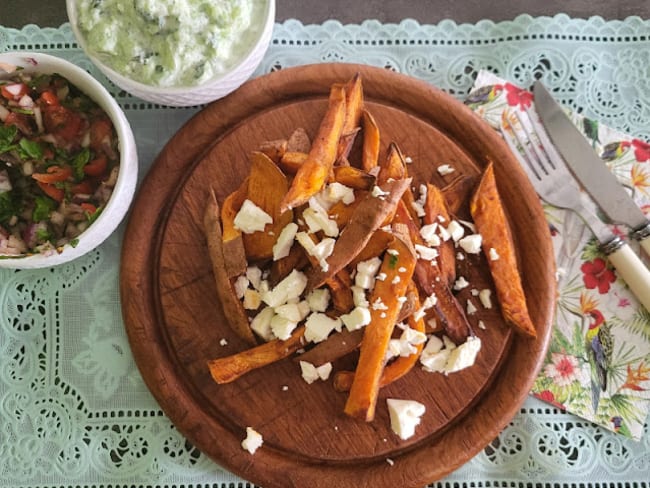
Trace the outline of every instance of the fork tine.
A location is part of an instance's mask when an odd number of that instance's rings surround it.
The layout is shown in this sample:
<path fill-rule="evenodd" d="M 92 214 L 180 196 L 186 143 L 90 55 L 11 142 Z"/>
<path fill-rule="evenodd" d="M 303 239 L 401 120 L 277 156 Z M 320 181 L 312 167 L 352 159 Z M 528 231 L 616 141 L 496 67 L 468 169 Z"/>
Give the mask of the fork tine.
<path fill-rule="evenodd" d="M 554 169 L 558 169 L 562 167 L 566 164 L 550 139 L 536 112 L 531 107 L 527 107 L 526 111 L 534 131 L 536 134 L 541 146 L 548 156 L 548 158 Z"/>
<path fill-rule="evenodd" d="M 518 137 L 517 132 L 507 116 L 502 118 L 502 126 L 504 130 L 501 131 L 505 141 L 509 147 L 511 151 L 519 161 L 521 165 L 531 180 L 541 180 L 542 178 L 534 164 L 532 162 L 530 152 L 526 150 L 526 141 L 522 141 L 521 137 Z"/>

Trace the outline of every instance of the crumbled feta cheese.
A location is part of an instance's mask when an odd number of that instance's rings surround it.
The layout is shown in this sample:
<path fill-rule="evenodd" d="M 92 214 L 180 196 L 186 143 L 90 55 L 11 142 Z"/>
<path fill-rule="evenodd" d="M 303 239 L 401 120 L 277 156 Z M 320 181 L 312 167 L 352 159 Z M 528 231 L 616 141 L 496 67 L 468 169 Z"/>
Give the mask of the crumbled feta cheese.
<path fill-rule="evenodd" d="M 434 223 L 430 224 L 423 225 L 420 229 L 420 235 L 429 246 L 439 246 L 441 242 L 440 238 L 437 234 L 438 223 Z"/>
<path fill-rule="evenodd" d="M 389 194 L 389 193 L 382 190 L 379 186 L 375 185 L 372 190 L 371 193 L 373 197 L 378 198 L 382 198 L 387 195 Z"/>
<path fill-rule="evenodd" d="M 420 424 L 422 415 L 425 413 L 425 406 L 421 403 L 413 400 L 387 399 L 387 403 L 391 421 L 391 429 L 403 440 L 407 439 L 414 435 L 416 426 Z"/>
<path fill-rule="evenodd" d="M 353 331 L 361 328 L 369 324 L 371 320 L 371 315 L 369 309 L 364 307 L 356 306 L 352 311 L 347 314 L 340 315 L 340 319 L 349 331 Z"/>
<path fill-rule="evenodd" d="M 399 255 L 399 251 L 391 248 L 392 249 L 387 249 L 386 252 L 390 255 L 394 256 L 398 256 Z"/>
<path fill-rule="evenodd" d="M 259 293 L 255 290 L 251 289 L 247 289 L 244 293 L 243 302 L 243 307 L 248 310 L 254 310 L 258 309 L 261 304 L 261 298 Z"/>
<path fill-rule="evenodd" d="M 238 276 L 233 285 L 236 295 L 240 300 L 244 298 L 245 293 L 248 288 L 249 284 L 248 278 L 244 275 Z"/>
<path fill-rule="evenodd" d="M 333 319 L 323 313 L 315 312 L 310 314 L 305 323 L 305 332 L 304 336 L 307 341 L 318 343 L 322 341 L 328 337 L 333 330 L 341 331 L 342 321 L 338 318 Z"/>
<path fill-rule="evenodd" d="M 480 234 L 471 234 L 466 236 L 459 240 L 459 244 L 465 252 L 472 254 L 477 254 L 481 251 L 482 237 Z"/>
<path fill-rule="evenodd" d="M 493 308 L 492 307 L 491 294 L 491 290 L 489 289 L 482 289 L 479 293 L 479 299 L 484 308 L 489 309 Z"/>
<path fill-rule="evenodd" d="M 407 156 L 404 158 L 404 162 L 407 164 L 411 164 L 413 161 L 413 159 L 411 157 Z"/>
<path fill-rule="evenodd" d="M 486 328 L 485 323 L 481 320 L 479 320 L 478 323 L 478 327 L 481 329 L 485 330 Z"/>
<path fill-rule="evenodd" d="M 418 258 L 428 261 L 434 261 L 439 255 L 438 249 L 435 249 L 421 245 L 422 244 L 415 244 L 415 248 Z"/>
<path fill-rule="evenodd" d="M 366 297 L 366 293 L 363 287 L 354 285 L 351 287 L 353 302 L 355 306 L 369 308 L 369 303 Z"/>
<path fill-rule="evenodd" d="M 282 230 L 276 242 L 273 247 L 273 260 L 276 261 L 289 255 L 290 250 L 293 244 L 299 226 L 293 222 L 289 222 Z"/>
<path fill-rule="evenodd" d="M 455 282 L 453 286 L 454 291 L 455 290 L 460 290 L 465 288 L 469 286 L 469 282 L 462 276 L 460 276 Z"/>
<path fill-rule="evenodd" d="M 219 343 L 220 345 L 220 346 L 224 347 L 224 346 L 228 345 L 228 342 L 226 338 L 222 338 Z"/>
<path fill-rule="evenodd" d="M 459 219 L 458 221 L 464 226 L 468 228 L 472 233 L 476 233 L 476 227 L 474 223 L 464 220 Z"/>
<path fill-rule="evenodd" d="M 235 228 L 245 233 L 249 234 L 258 231 L 263 231 L 266 225 L 272 223 L 273 221 L 272 217 L 267 213 L 247 198 L 243 203 L 233 222 Z"/>
<path fill-rule="evenodd" d="M 325 312 L 329 306 L 330 300 L 330 292 L 328 288 L 324 287 L 315 289 L 310 292 L 307 297 L 307 302 L 311 311 L 318 312 Z"/>
<path fill-rule="evenodd" d="M 402 266 L 398 268 L 398 272 L 401 273 L 405 273 L 407 270 L 408 269 Z"/>
<path fill-rule="evenodd" d="M 392 284 L 396 284 L 400 282 L 401 280 L 400 276 L 395 276 L 391 282 Z M 399 301 L 399 298 L 403 298 L 404 297 L 399 297 L 398 299 Z"/>
<path fill-rule="evenodd" d="M 275 314 L 273 308 L 269 307 L 265 307 L 254 317 L 250 325 L 252 330 L 258 335 L 266 341 L 269 341 L 273 339 L 273 334 L 271 330 L 271 321 Z"/>
<path fill-rule="evenodd" d="M 465 254 L 461 252 L 458 252 L 456 255 L 456 259 L 460 261 L 464 260 L 465 258 Z"/>
<path fill-rule="evenodd" d="M 327 237 L 334 237 L 338 236 L 339 230 L 335 220 L 331 219 L 326 210 L 313 196 L 309 201 L 309 207 L 303 211 L 303 217 L 312 234 L 322 230 Z"/>
<path fill-rule="evenodd" d="M 360 262 L 356 265 L 355 285 L 365 289 L 371 289 L 374 285 L 376 275 L 382 263 L 381 258 L 375 257 L 368 260 Z"/>
<path fill-rule="evenodd" d="M 251 427 L 246 427 L 246 438 L 242 441 L 241 445 L 243 449 L 248 451 L 250 454 L 254 454 L 257 449 L 262 446 L 263 442 L 263 438 L 261 434 L 260 434 Z"/>
<path fill-rule="evenodd" d="M 307 303 L 303 301 L 304 302 L 293 303 L 289 303 L 275 307 L 274 310 L 276 314 L 288 320 L 295 322 L 299 322 L 303 320 L 309 313 L 310 309 Z"/>
<path fill-rule="evenodd" d="M 373 310 L 388 310 L 388 306 L 382 301 L 381 297 L 378 297 L 372 304 L 371 306 Z"/>
<path fill-rule="evenodd" d="M 455 220 L 452 220 L 447 227 L 446 230 L 449 234 L 454 242 L 459 241 L 464 235 L 465 231 L 462 225 Z"/>
<path fill-rule="evenodd" d="M 344 205 L 349 205 L 355 201 L 355 197 L 353 189 L 338 182 L 334 182 L 326 186 L 324 191 L 326 200 L 332 204 L 342 201 Z"/>
<path fill-rule="evenodd" d="M 262 271 L 259 267 L 255 266 L 249 266 L 246 271 L 246 276 L 251 284 L 255 290 L 260 291 L 260 286 L 262 278 Z"/>
<path fill-rule="evenodd" d="M 310 384 L 319 379 L 326 381 L 329 377 L 332 370 L 332 364 L 329 362 L 317 367 L 310 363 L 305 361 L 301 361 L 299 362 L 301 369 L 302 376 L 304 381 Z"/>
<path fill-rule="evenodd" d="M 445 164 L 438 166 L 437 170 L 440 175 L 444 176 L 452 173 L 456 170 L 448 164 Z"/>
<path fill-rule="evenodd" d="M 307 278 L 305 274 L 295 269 L 271 290 L 262 293 L 262 299 L 268 306 L 275 307 L 286 303 L 291 299 L 300 297 L 304 290 L 307 284 Z"/>
<path fill-rule="evenodd" d="M 477 312 L 477 308 L 476 307 L 471 300 L 468 299 L 466 308 L 467 314 L 471 315 Z"/>
<path fill-rule="evenodd" d="M 271 331 L 275 337 L 281 340 L 288 340 L 291 334 L 297 326 L 297 322 L 290 320 L 282 315 L 275 314 L 272 318 L 270 323 Z"/>
<path fill-rule="evenodd" d="M 438 227 L 438 232 L 441 239 L 446 242 L 447 241 L 451 238 L 451 234 L 449 233 L 445 227 L 441 226 Z"/>
<path fill-rule="evenodd" d="M 390 458 L 386 458 L 386 462 L 392 467 L 393 465 L 394 467 L 395 461 Z"/>
<path fill-rule="evenodd" d="M 495 248 L 491 247 L 489 250 L 489 259 L 493 261 L 498 260 L 500 257 L 498 253 Z"/>
<path fill-rule="evenodd" d="M 378 273 L 375 278 L 376 280 L 383 281 L 387 278 L 387 274 L 383 272 L 382 273 Z"/>
<path fill-rule="evenodd" d="M 449 359 L 445 368 L 445 373 L 451 373 L 459 371 L 473 365 L 478 354 L 481 348 L 481 339 L 475 336 L 470 336 L 465 343 L 460 345 L 451 351 Z"/>
<path fill-rule="evenodd" d="M 411 204 L 412 209 L 415 211 L 417 216 L 420 217 L 424 217 L 426 214 L 424 207 L 420 202 L 416 201 L 412 201 Z"/>

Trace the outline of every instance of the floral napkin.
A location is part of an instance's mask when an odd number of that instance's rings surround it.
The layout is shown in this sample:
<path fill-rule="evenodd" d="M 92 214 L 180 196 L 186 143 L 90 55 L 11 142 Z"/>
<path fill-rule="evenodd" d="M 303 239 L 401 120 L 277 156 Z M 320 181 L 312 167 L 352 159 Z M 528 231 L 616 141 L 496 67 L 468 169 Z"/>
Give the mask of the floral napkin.
<path fill-rule="evenodd" d="M 601 252 L 595 238 L 575 213 L 547 205 L 542 201 L 551 232 L 558 272 L 558 300 L 553 334 L 544 365 L 533 387 L 533 395 L 558 407 L 632 439 L 639 440 L 650 408 L 650 314 L 634 297 Z M 592 143 L 594 148 L 644 211 L 650 214 L 650 145 L 646 142 L 632 138 L 578 114 L 570 113 L 573 122 Z M 465 103 L 498 131 L 503 116 L 509 117 L 512 110 L 522 110 L 534 104 L 532 94 L 490 73 L 481 71 Z M 612 226 L 614 232 L 626 236 L 626 227 Z M 638 244 L 630 242 L 634 250 L 640 253 Z"/>

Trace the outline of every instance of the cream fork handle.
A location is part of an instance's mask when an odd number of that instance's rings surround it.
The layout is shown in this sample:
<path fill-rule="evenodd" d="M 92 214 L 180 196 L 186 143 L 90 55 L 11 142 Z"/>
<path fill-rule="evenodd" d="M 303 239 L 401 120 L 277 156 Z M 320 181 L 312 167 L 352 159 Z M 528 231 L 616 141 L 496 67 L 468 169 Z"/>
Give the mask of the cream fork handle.
<path fill-rule="evenodd" d="M 650 236 L 649 236 L 639 240 L 639 242 L 641 246 L 644 250 L 647 255 L 650 256 Z"/>
<path fill-rule="evenodd" d="M 633 293 L 649 312 L 650 310 L 650 271 L 628 244 L 625 244 L 607 256 L 621 277 L 627 284 Z M 647 252 L 649 246 L 648 238 L 641 242 Z"/>

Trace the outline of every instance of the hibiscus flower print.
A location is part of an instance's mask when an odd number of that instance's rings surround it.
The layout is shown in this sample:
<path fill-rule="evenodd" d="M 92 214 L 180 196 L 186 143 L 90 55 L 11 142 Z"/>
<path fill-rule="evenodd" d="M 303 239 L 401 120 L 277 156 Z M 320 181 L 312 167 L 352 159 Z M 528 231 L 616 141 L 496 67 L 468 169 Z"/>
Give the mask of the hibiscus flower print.
<path fill-rule="evenodd" d="M 557 401 L 553 392 L 549 390 L 544 390 L 538 393 L 534 393 L 534 396 L 545 402 L 549 403 L 558 408 L 562 410 L 566 410 L 566 407 L 561 403 Z"/>
<path fill-rule="evenodd" d="M 646 162 L 650 160 L 650 144 L 641 140 L 637 139 L 633 139 L 631 142 L 632 146 L 634 149 L 635 159 L 639 162 Z"/>
<path fill-rule="evenodd" d="M 551 363 L 547 364 L 544 369 L 544 374 L 553 380 L 556 385 L 562 387 L 570 386 L 575 381 L 580 381 L 582 373 L 579 364 L 578 360 L 575 356 L 558 353 L 552 353 L 551 358 Z"/>
<path fill-rule="evenodd" d="M 612 269 L 607 267 L 605 260 L 601 258 L 597 258 L 592 261 L 588 261 L 582 264 L 581 268 L 580 268 L 583 274 L 583 280 L 584 284 L 587 289 L 598 289 L 599 294 L 606 294 L 610 289 L 610 285 L 616 280 L 616 276 Z"/>
<path fill-rule="evenodd" d="M 522 111 L 530 106 L 533 99 L 533 95 L 528 91 L 520 88 L 510 83 L 505 83 L 506 95 L 506 99 L 509 106 L 518 106 Z"/>

